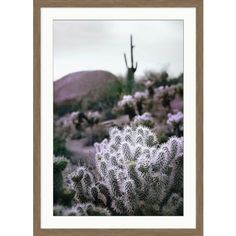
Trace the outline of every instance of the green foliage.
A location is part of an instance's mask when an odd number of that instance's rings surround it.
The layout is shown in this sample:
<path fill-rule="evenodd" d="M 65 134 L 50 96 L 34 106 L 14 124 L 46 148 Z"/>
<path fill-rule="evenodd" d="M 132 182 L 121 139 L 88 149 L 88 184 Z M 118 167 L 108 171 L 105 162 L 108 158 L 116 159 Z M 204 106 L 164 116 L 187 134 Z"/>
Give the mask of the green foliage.
<path fill-rule="evenodd" d="M 53 215 L 56 216 L 62 216 L 63 215 L 63 211 L 64 209 L 62 205 L 54 205 L 53 210 Z"/>
<path fill-rule="evenodd" d="M 94 98 L 92 94 L 83 99 L 81 103 L 81 110 L 84 111 L 91 110 L 104 111 L 108 109 L 112 109 L 112 108 L 116 103 L 119 99 L 123 91 L 123 86 L 122 81 L 117 80 L 116 82 L 112 82 L 108 83 L 106 87 L 105 87 L 99 91 L 99 96 L 97 96 Z"/>
<path fill-rule="evenodd" d="M 70 156 L 70 152 L 66 149 L 65 144 L 65 139 L 62 138 L 58 136 L 57 137 L 55 133 L 54 132 L 53 143 L 53 152 L 54 156 L 63 156 L 68 157 Z"/>
<path fill-rule="evenodd" d="M 60 117 L 68 113 L 70 113 L 74 111 L 81 110 L 82 104 L 81 106 L 81 101 L 73 101 L 75 102 L 70 102 L 58 105 L 56 104 L 54 104 L 53 109 L 54 114 L 58 115 Z"/>
<path fill-rule="evenodd" d="M 71 206 L 73 197 L 74 197 L 75 193 L 74 191 L 69 191 L 65 189 L 64 190 L 63 181 L 63 177 L 62 173 L 65 169 L 68 163 L 68 160 L 62 157 L 54 157 L 53 164 L 53 196 L 54 204 L 61 204 L 67 206 Z"/>
<path fill-rule="evenodd" d="M 158 136 L 158 139 L 160 144 L 167 142 L 168 138 L 166 134 L 162 132 L 162 134 L 161 132 Z"/>
<path fill-rule="evenodd" d="M 163 210 L 163 215 L 172 216 L 179 215 L 183 215 L 183 198 L 178 195 L 179 194 L 173 193 L 168 200 L 167 204 L 163 207 L 162 212 Z"/>
<path fill-rule="evenodd" d="M 133 73 L 132 69 L 128 68 L 128 70 L 126 78 L 125 93 L 128 94 L 132 94 L 134 90 L 134 71 Z"/>
<path fill-rule="evenodd" d="M 145 88 L 144 84 L 137 82 L 134 84 L 134 92 L 138 92 L 136 91 L 142 92 L 146 89 Z"/>
<path fill-rule="evenodd" d="M 178 84 L 176 90 L 177 90 L 177 94 L 182 98 L 183 98 L 183 84 Z"/>

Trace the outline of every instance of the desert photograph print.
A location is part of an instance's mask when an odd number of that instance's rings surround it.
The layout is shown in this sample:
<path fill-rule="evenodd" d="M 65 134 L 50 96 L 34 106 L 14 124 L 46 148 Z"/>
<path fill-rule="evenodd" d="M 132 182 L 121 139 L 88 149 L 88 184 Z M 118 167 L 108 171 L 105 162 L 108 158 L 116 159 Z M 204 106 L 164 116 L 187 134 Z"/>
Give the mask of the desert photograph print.
<path fill-rule="evenodd" d="M 184 25 L 182 20 L 54 20 L 53 27 L 53 157 L 53 216 L 183 216 L 184 210 L 183 178 L 184 156 L 184 113 L 183 109 L 184 79 L 184 38 Z"/>

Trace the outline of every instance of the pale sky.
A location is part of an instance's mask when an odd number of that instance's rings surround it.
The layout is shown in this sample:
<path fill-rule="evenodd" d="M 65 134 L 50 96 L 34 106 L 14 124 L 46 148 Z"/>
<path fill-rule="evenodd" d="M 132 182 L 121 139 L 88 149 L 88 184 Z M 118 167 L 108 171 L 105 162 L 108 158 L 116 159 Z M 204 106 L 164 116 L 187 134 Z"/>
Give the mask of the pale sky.
<path fill-rule="evenodd" d="M 54 81 L 72 72 L 87 70 L 106 70 L 111 72 L 116 75 L 125 75 L 126 69 L 123 55 L 125 51 L 128 62 L 130 66 L 130 34 L 133 34 L 133 42 L 136 47 L 134 49 L 134 61 L 138 63 L 138 68 L 136 72 L 136 76 L 142 76 L 148 69 L 157 72 L 166 69 L 171 76 L 178 76 L 183 70 L 183 21 L 125 21 L 77 21 L 62 20 L 58 21 L 54 21 L 54 30 L 53 34 L 54 42 Z"/>

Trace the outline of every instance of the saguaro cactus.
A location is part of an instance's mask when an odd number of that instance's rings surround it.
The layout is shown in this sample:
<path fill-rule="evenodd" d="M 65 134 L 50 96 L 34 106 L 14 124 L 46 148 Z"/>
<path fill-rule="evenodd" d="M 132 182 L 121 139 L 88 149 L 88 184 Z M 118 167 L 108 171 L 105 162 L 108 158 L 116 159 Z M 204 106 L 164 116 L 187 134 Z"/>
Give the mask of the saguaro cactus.
<path fill-rule="evenodd" d="M 127 60 L 126 53 L 124 53 L 124 58 L 126 66 L 128 71 L 127 72 L 127 78 L 126 91 L 128 94 L 132 94 L 133 90 L 134 82 L 134 73 L 136 72 L 138 64 L 136 61 L 135 66 L 134 68 L 134 65 L 133 50 L 135 46 L 133 44 L 132 34 L 130 37 L 130 43 L 131 59 L 131 67 L 128 66 Z"/>

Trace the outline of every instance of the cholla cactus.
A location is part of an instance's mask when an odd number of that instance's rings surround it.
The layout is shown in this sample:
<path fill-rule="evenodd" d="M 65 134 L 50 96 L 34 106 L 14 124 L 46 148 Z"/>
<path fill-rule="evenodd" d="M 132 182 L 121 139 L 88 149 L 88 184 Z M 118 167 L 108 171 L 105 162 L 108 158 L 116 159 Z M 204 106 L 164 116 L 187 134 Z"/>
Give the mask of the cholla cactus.
<path fill-rule="evenodd" d="M 84 122 L 85 121 L 86 121 L 85 124 L 87 123 L 87 125 L 98 123 L 99 119 L 98 120 L 98 115 L 96 112 L 92 112 L 88 113 L 90 115 L 91 119 L 90 121 L 87 116 L 87 115 L 82 112 L 78 111 L 73 111 L 75 112 L 70 113 L 59 119 L 55 122 L 55 127 L 56 133 L 60 134 L 60 138 L 66 139 L 68 138 L 70 139 L 78 136 Z"/>
<path fill-rule="evenodd" d="M 99 116 L 98 112 L 89 112 L 86 114 L 83 112 L 79 111 L 75 111 L 71 113 L 60 119 L 59 120 L 57 123 L 57 125 L 61 125 L 70 138 L 77 132 L 81 129 L 81 126 L 84 121 L 89 125 L 89 124 L 94 122 L 94 123 L 99 121 L 98 116 L 99 118 Z M 90 120 L 88 118 L 88 114 L 89 115 L 91 119 L 91 123 Z"/>
<path fill-rule="evenodd" d="M 78 118 L 77 120 L 79 113 L 79 111 L 74 112 L 70 113 L 66 119 L 65 119 L 63 124 L 64 128 L 68 128 L 74 131 L 75 129 L 76 124 L 78 123 Z"/>
<path fill-rule="evenodd" d="M 135 108 L 136 104 L 136 102 L 134 98 L 130 95 L 124 95 L 121 101 L 118 102 L 118 108 L 123 110 L 125 114 L 128 114 L 129 116 L 129 118 L 131 121 L 136 114 Z"/>
<path fill-rule="evenodd" d="M 137 110 L 139 115 L 141 115 L 143 112 L 143 106 L 145 101 L 148 97 L 148 93 L 146 91 L 144 92 L 137 91 L 134 95 L 134 97 L 136 101 Z"/>
<path fill-rule="evenodd" d="M 86 115 L 88 119 L 90 124 L 95 124 L 99 123 L 99 120 L 100 122 L 102 116 L 101 115 L 98 111 L 92 112 L 93 111 L 89 111 Z"/>
<path fill-rule="evenodd" d="M 172 206 L 169 202 L 170 194 L 175 193 L 182 200 L 183 188 L 183 138 L 171 137 L 167 143 L 159 145 L 155 135 L 149 128 L 141 126 L 135 127 L 126 126 L 122 131 L 115 127 L 110 130 L 110 140 L 105 139 L 101 144 L 95 143 L 96 153 L 96 161 L 98 173 L 96 177 L 82 167 L 72 174 L 71 178 L 76 194 L 77 200 L 81 203 L 88 202 L 92 202 L 97 206 L 106 207 L 115 214 L 122 215 L 163 215 L 162 209 L 168 210 L 168 204 Z"/>
<path fill-rule="evenodd" d="M 78 116 L 78 112 L 73 112 L 71 113 L 66 115 L 60 118 L 55 121 L 55 125 L 54 129 L 55 129 L 57 134 L 59 134 L 60 138 L 63 139 L 71 138 L 77 132 L 76 129 L 75 125 L 76 119 L 77 114 Z"/>
<path fill-rule="evenodd" d="M 146 126 L 150 128 L 152 128 L 153 127 L 155 123 L 153 118 L 151 114 L 147 112 L 143 113 L 145 114 L 135 116 L 134 120 L 133 124 L 134 122 L 134 125 L 138 126 L 141 125 Z"/>
<path fill-rule="evenodd" d="M 145 81 L 145 84 L 144 84 L 147 89 L 149 97 L 151 97 L 152 98 L 155 92 L 154 91 L 154 87 L 153 89 L 154 82 L 150 80 Z"/>
<path fill-rule="evenodd" d="M 171 110 L 171 101 L 175 98 L 176 94 L 176 86 L 174 85 L 170 85 L 172 86 L 162 86 L 156 89 L 155 90 L 154 100 L 156 101 L 160 101 L 163 107 L 168 108 L 166 109 Z"/>
<path fill-rule="evenodd" d="M 134 95 L 134 98 L 137 100 L 142 100 L 147 98 L 148 96 L 147 92 L 146 91 L 144 92 L 137 91 Z"/>
<path fill-rule="evenodd" d="M 173 193 L 168 200 L 166 205 L 164 206 L 162 212 L 163 210 L 163 215 L 171 216 L 172 214 L 172 216 L 177 215 L 183 215 L 183 198 L 178 195 L 179 194 Z"/>
<path fill-rule="evenodd" d="M 54 157 L 53 162 L 53 194 L 54 204 L 61 204 L 67 206 L 71 206 L 72 202 L 72 200 L 74 197 L 75 193 L 73 189 L 67 190 L 64 185 L 63 178 L 63 172 L 65 169 L 68 163 L 68 160 L 63 157 Z"/>
<path fill-rule="evenodd" d="M 118 102 L 118 106 L 121 107 L 129 106 L 130 107 L 135 105 L 135 99 L 130 95 L 124 95 L 121 101 Z"/>
<path fill-rule="evenodd" d="M 171 132 L 178 136 L 179 136 L 183 135 L 183 119 L 184 117 L 182 112 L 180 111 L 175 114 L 168 113 L 168 115 L 167 124 Z"/>
<path fill-rule="evenodd" d="M 167 124 L 175 124 L 183 122 L 183 113 L 180 111 L 175 114 L 173 114 L 169 113 L 168 116 Z"/>
<path fill-rule="evenodd" d="M 58 205 L 54 206 L 54 215 L 57 216 L 110 216 L 110 214 L 109 210 L 105 208 L 97 207 L 93 204 L 91 203 L 87 203 L 85 204 L 78 204 L 70 208 L 68 208 Z"/>
<path fill-rule="evenodd" d="M 122 110 L 124 113 L 129 115 L 130 120 L 132 120 L 135 116 L 137 114 L 141 115 L 143 112 L 144 104 L 148 97 L 148 93 L 146 92 L 141 92 L 139 91 L 135 93 L 134 96 L 128 95 L 124 95 L 121 101 L 118 102 L 118 109 Z"/>

